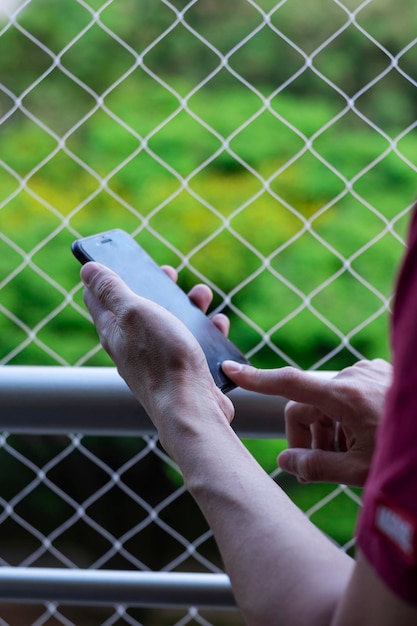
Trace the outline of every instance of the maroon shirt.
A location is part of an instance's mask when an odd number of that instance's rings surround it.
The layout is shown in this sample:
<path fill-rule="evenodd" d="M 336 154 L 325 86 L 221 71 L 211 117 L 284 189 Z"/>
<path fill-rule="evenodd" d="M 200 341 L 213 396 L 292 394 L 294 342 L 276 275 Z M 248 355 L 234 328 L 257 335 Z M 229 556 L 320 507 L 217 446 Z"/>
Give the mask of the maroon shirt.
<path fill-rule="evenodd" d="M 388 392 L 385 413 L 378 432 L 376 450 L 364 495 L 364 505 L 358 524 L 358 545 L 378 575 L 391 590 L 407 602 L 417 606 L 417 209 L 416 205 L 411 225 L 408 242 L 409 246 L 402 266 L 397 285 L 392 323 L 392 339 L 394 375 L 392 385 Z"/>

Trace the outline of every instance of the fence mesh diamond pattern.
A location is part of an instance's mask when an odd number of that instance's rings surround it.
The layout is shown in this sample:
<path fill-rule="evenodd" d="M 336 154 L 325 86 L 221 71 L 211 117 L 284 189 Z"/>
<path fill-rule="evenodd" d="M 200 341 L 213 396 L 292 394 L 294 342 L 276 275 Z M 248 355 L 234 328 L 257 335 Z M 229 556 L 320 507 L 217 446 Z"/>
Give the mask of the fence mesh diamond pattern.
<path fill-rule="evenodd" d="M 337 369 L 362 358 L 389 357 L 387 325 L 394 276 L 404 245 L 404 237 L 415 190 L 417 164 L 415 30 L 417 6 L 413 0 L 316 0 L 307 6 L 302 0 L 171 0 L 3 0 L 0 4 L 0 318 L 1 365 L 108 365 L 82 303 L 78 270 L 68 251 L 73 238 L 120 226 L 134 235 L 158 260 L 178 267 L 185 288 L 200 280 L 210 285 L 215 293 L 214 310 L 225 309 L 232 319 L 231 336 L 256 364 L 271 367 L 289 364 L 314 369 Z M 0 440 L 0 459 L 6 479 L 0 491 L 1 565 L 218 572 L 222 566 L 210 531 L 183 486 L 179 473 L 154 437 L 25 436 L 4 432 Z M 205 611 L 59 606 L 53 603 L 42 606 L 0 606 L 0 624 L 133 624 L 241 624 L 238 614 Z M 344 486 L 301 487 L 272 467 L 281 442 L 247 441 L 256 456 L 313 520 L 349 551 L 361 494 Z"/>

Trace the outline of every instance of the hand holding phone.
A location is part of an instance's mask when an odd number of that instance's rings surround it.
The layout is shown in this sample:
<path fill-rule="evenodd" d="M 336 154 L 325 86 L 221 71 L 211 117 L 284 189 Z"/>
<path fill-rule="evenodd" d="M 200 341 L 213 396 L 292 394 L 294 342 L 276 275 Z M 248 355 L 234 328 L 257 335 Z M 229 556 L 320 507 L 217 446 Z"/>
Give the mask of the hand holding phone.
<path fill-rule="evenodd" d="M 225 394 L 236 386 L 222 371 L 221 363 L 226 360 L 234 360 L 244 364 L 249 362 L 241 352 L 188 297 L 185 293 L 155 262 L 129 234 L 119 229 L 109 231 L 74 241 L 72 251 L 76 258 L 83 264 L 89 261 L 96 261 L 115 271 L 134 292 L 161 305 L 183 322 L 199 342 L 205 354 L 212 375 L 217 385 Z"/>

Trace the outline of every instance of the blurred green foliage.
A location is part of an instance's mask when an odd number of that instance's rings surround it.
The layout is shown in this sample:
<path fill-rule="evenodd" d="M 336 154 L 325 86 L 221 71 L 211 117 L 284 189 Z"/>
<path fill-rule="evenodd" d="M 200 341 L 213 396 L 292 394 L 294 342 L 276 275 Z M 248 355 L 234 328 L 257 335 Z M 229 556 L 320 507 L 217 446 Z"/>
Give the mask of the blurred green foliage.
<path fill-rule="evenodd" d="M 1 304 L 25 325 L 17 324 L 2 312 L 0 323 L 3 330 L 2 358 L 6 358 L 31 330 L 37 330 L 37 338 L 71 364 L 76 363 L 96 341 L 86 321 L 64 299 L 78 282 L 78 267 L 68 250 L 77 233 L 85 235 L 117 226 L 136 233 L 137 239 L 160 261 L 183 267 L 180 280 L 186 289 L 199 279 L 207 279 L 217 293 L 217 306 L 231 294 L 232 337 L 245 351 L 254 351 L 253 361 L 267 367 L 289 362 L 311 368 L 333 350 L 338 351 L 327 366 L 336 369 L 354 360 L 359 353 L 369 357 L 388 356 L 386 311 L 359 332 L 355 330 L 384 307 L 384 299 L 389 298 L 408 217 L 398 219 L 392 230 L 386 225 L 411 202 L 415 189 L 415 174 L 400 154 L 413 155 L 412 137 L 403 137 L 400 153 L 386 152 L 389 142 L 371 128 L 358 126 L 351 120 L 341 121 L 315 138 L 312 151 L 304 150 L 301 138 L 273 115 L 273 106 L 232 138 L 226 151 L 215 137 L 184 112 L 148 139 L 147 149 L 138 150 L 138 141 L 100 109 L 67 139 L 65 150 L 55 148 L 51 137 L 26 117 L 3 128 L 2 159 L 22 178 L 29 175 L 24 190 L 6 170 L 0 180 L 1 199 L 8 200 L 0 212 L 3 254 Z M 211 91 L 197 101 L 193 112 L 223 135 L 232 133 L 233 119 L 244 120 L 251 108 L 252 94 L 242 89 Z M 147 131 L 171 115 L 171 99 L 149 79 L 143 79 L 118 99 L 114 93 L 112 107 L 121 119 L 134 119 L 138 94 L 145 93 Z M 338 112 L 321 100 L 305 102 L 291 95 L 280 98 L 279 115 L 292 121 L 303 136 L 310 137 Z M 11 363 L 51 363 L 57 360 L 32 343 L 12 358 Z M 343 347 L 341 334 L 351 335 L 352 352 Z M 345 179 L 354 180 L 352 193 L 346 192 Z M 91 364 L 106 362 L 104 355 L 93 356 Z M 218 154 L 203 170 L 198 168 L 218 150 Z M 45 326 L 42 319 L 62 307 Z M 175 171 L 185 178 L 195 172 L 183 186 Z M 51 275 L 54 285 L 46 281 L 43 273 Z M 216 125 L 215 109 L 223 112 Z M 62 342 L 63 330 L 72 341 Z M 29 264 L 22 257 L 23 252 L 30 256 Z M 105 186 L 94 172 L 105 178 Z M 379 215 L 366 207 L 377 207 Z M 266 344 L 263 334 L 271 333 Z M 16 270 L 13 280 L 6 278 Z"/>

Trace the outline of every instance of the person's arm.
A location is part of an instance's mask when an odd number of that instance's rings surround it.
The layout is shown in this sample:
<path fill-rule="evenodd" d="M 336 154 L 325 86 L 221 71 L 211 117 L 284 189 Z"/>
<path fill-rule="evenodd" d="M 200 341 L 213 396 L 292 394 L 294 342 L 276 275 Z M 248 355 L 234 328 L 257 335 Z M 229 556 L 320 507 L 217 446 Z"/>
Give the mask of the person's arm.
<path fill-rule="evenodd" d="M 392 366 L 381 358 L 371 361 L 362 361 L 341 371 L 333 377 L 309 373 L 289 367 L 271 370 L 262 370 L 232 362 L 225 362 L 222 369 L 237 385 L 256 392 L 283 396 L 291 400 L 286 406 L 286 431 L 289 449 L 282 452 L 279 458 L 279 464 L 282 469 L 296 476 L 302 482 L 332 482 L 348 484 L 352 486 L 363 486 L 369 471 L 374 451 L 376 430 L 382 416 L 386 393 L 392 379 Z"/>
<path fill-rule="evenodd" d="M 183 473 L 186 485 L 196 500 L 213 531 L 231 581 L 238 606 L 249 626 L 317 626 L 343 626 L 356 623 L 348 620 L 351 608 L 342 604 L 352 572 L 356 572 L 354 562 L 317 530 L 255 461 L 230 427 L 233 414 L 233 404 L 215 386 L 200 347 L 185 327 L 161 307 L 134 295 L 112 272 L 94 264 L 86 264 L 81 271 L 86 286 L 85 301 L 92 315 L 104 347 L 113 359 L 130 388 L 145 408 L 156 426 L 163 446 L 178 464 Z M 372 610 L 368 613 L 369 598 L 361 598 L 368 625 L 393 626 L 398 621 L 374 621 Z"/>
<path fill-rule="evenodd" d="M 359 552 L 353 574 L 345 592 L 342 596 L 333 619 L 331 626 L 415 626 L 417 622 L 417 609 L 404 601 L 392 592 L 381 580 L 375 572 L 363 554 Z"/>

